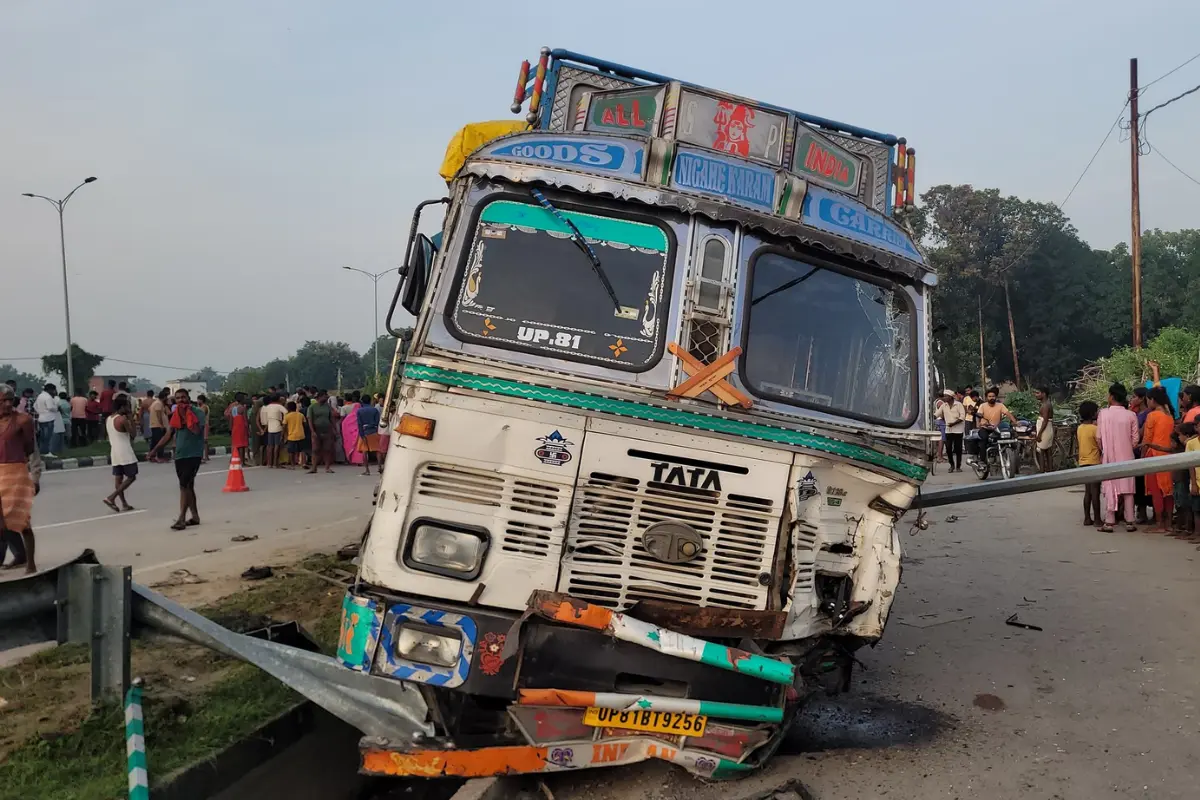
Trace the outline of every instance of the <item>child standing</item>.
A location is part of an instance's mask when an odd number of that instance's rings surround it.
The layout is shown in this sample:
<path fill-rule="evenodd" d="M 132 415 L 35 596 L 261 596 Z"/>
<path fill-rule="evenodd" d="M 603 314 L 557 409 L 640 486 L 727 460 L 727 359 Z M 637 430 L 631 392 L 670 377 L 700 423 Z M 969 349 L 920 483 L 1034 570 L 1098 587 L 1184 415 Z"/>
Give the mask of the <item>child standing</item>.
<path fill-rule="evenodd" d="M 288 469 L 294 469 L 296 465 L 301 459 L 305 436 L 304 416 L 298 412 L 296 402 L 288 402 L 286 406 L 286 413 L 283 421 L 287 440 L 287 450 L 289 457 Z"/>
<path fill-rule="evenodd" d="M 1081 422 L 1077 429 L 1078 453 L 1078 467 L 1101 465 L 1102 455 L 1097 426 L 1098 405 L 1090 400 L 1080 404 L 1079 411 Z M 1101 512 L 1101 483 L 1097 481 L 1085 484 L 1083 503 L 1084 509 L 1084 525 L 1089 527 L 1104 525 L 1104 519 Z"/>
<path fill-rule="evenodd" d="M 1195 543 L 1200 541 L 1200 468 L 1189 468 L 1190 501 L 1189 505 L 1192 526 L 1188 529 L 1190 534 L 1188 541 Z M 1183 430 L 1187 437 L 1185 448 L 1186 453 L 1200 450 L 1200 436 L 1195 423 L 1184 423 Z"/>

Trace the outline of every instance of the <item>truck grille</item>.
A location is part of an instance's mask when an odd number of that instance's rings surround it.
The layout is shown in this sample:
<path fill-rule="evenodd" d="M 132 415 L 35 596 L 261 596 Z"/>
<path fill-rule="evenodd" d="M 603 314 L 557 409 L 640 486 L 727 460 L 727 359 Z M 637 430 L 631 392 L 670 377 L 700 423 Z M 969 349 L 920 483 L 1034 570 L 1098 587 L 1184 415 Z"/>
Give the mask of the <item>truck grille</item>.
<path fill-rule="evenodd" d="M 570 521 L 559 589 L 603 606 L 625 609 L 642 600 L 658 600 L 708 606 L 755 609 L 765 608 L 769 587 L 760 582 L 760 575 L 771 572 L 779 519 L 773 500 L 767 498 L 686 487 L 598 471 L 584 473 L 581 467 Z M 685 523 L 703 535 L 705 551 L 697 560 L 683 564 L 665 564 L 651 557 L 641 544 L 641 534 L 652 524 L 668 520 Z"/>
<path fill-rule="evenodd" d="M 561 548 L 561 537 L 568 505 L 568 498 L 562 487 L 523 477 L 510 476 L 459 465 L 430 462 L 422 465 L 415 482 L 416 502 L 423 504 L 445 501 L 463 506 L 476 513 L 489 514 L 498 520 L 501 534 L 497 547 L 502 551 L 522 556 L 537 558 L 556 557 Z"/>

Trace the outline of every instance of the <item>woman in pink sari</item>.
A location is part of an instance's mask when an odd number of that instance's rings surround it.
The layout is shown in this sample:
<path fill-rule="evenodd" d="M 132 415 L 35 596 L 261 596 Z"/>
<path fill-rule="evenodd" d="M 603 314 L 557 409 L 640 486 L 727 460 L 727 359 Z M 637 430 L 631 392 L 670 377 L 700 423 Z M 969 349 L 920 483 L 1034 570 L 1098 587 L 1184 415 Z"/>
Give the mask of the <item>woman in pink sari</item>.
<path fill-rule="evenodd" d="M 1131 461 L 1135 458 L 1134 449 L 1139 440 L 1139 428 L 1136 414 L 1126 408 L 1126 390 L 1122 384 L 1116 383 L 1110 389 L 1109 406 L 1100 411 L 1097 422 L 1099 440 L 1102 453 L 1102 463 L 1107 464 Z M 1118 507 L 1123 503 L 1123 514 L 1127 531 L 1134 532 L 1134 508 L 1135 478 L 1128 477 L 1104 481 L 1102 485 L 1102 492 L 1105 502 L 1105 523 L 1099 530 L 1106 532 L 1113 532 Z"/>
<path fill-rule="evenodd" d="M 359 407 L 359 392 L 353 391 L 346 397 L 346 402 L 340 410 L 341 418 L 342 443 L 347 463 L 354 465 L 363 465 L 365 454 L 358 452 L 358 440 L 357 411 Z"/>

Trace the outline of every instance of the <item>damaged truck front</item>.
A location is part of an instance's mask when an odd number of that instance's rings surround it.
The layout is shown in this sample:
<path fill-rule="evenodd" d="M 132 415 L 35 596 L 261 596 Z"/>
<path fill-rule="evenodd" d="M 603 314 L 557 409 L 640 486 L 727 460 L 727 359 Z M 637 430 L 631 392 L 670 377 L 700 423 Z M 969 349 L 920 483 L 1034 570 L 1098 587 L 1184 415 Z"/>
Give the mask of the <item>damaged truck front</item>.
<path fill-rule="evenodd" d="M 761 765 L 774 751 L 809 695 L 847 689 L 856 650 L 881 638 L 901 572 L 896 522 L 912 502 L 927 471 L 929 289 L 937 282 L 898 216 L 912 192 L 912 153 L 896 138 L 568 52 L 544 50 L 535 72 L 523 64 L 514 111 L 528 99 L 528 124 L 490 123 L 463 129 L 448 154 L 450 190 L 440 242 L 414 234 L 397 301 L 418 318 L 406 361 L 392 376 L 391 440 L 356 584 L 345 599 L 339 658 L 346 667 L 420 688 L 434 735 L 369 736 L 361 742 L 363 772 L 407 776 L 475 776 L 567 770 L 663 758 L 703 777 L 729 777 Z"/>

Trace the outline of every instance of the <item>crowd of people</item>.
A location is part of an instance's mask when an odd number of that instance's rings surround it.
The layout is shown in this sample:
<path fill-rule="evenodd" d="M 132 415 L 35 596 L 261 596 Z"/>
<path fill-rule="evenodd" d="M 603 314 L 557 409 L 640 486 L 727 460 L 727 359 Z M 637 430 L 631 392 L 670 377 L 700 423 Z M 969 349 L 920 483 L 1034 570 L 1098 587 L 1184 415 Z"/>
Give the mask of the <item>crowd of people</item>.
<path fill-rule="evenodd" d="M 1136 387 L 1131 394 L 1119 382 L 1110 387 L 1107 407 L 1099 409 L 1096 403 L 1086 402 L 1080 405 L 1081 423 L 1077 431 L 1080 466 L 1116 463 L 1200 449 L 1200 385 L 1182 387 L 1174 401 L 1160 377 L 1158 364 L 1149 362 L 1153 376 L 1150 387 Z M 1200 486 L 1196 469 L 1150 473 L 1138 478 L 1121 478 L 1086 485 L 1084 499 L 1084 524 L 1111 533 L 1120 521 L 1130 533 L 1144 525 L 1147 532 L 1167 535 L 1200 544 Z"/>
<path fill-rule="evenodd" d="M 44 459 L 63 452 L 65 447 L 107 441 L 114 490 L 101 500 L 113 513 L 134 511 L 126 494 L 139 476 L 139 460 L 134 446 L 139 436 L 147 441 L 147 463 L 165 463 L 170 448 L 180 490 L 179 511 L 170 528 L 178 531 L 200 524 L 195 485 L 202 463 L 208 460 L 211 417 L 207 396 L 200 394 L 193 401 L 187 389 L 147 391 L 144 398 L 133 398 L 126 384 L 110 381 L 106 390 L 68 397 L 49 382 L 37 396 L 31 388 L 18 393 L 13 380 L 0 385 L 0 565 L 7 569 L 24 567 L 29 574 L 36 571 L 32 515 L 33 499 L 39 492 Z M 388 440 L 381 428 L 383 396 L 351 391 L 343 399 L 316 387 L 303 387 L 290 394 L 278 386 L 259 394 L 235 393 L 224 413 L 230 424 L 232 445 L 245 465 L 281 469 L 304 468 L 309 474 L 332 473 L 335 462 L 359 466 L 369 476 L 372 457 L 382 472 Z M 10 551 L 14 561 L 3 565 Z"/>

